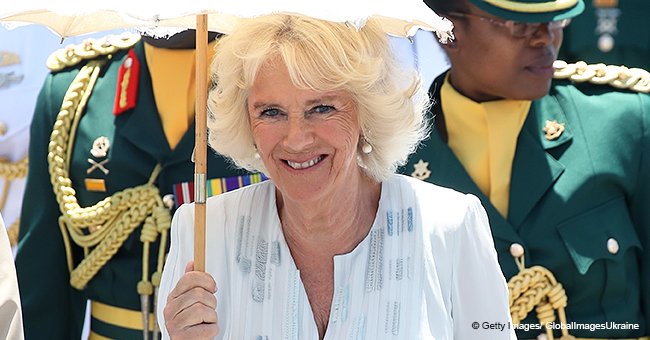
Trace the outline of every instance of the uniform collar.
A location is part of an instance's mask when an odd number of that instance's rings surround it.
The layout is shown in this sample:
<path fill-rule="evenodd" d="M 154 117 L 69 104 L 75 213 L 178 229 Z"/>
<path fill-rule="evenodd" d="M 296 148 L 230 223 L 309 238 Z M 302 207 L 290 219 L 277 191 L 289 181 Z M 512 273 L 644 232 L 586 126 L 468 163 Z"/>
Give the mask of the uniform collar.
<path fill-rule="evenodd" d="M 509 212 L 507 220 L 500 215 L 475 184 L 447 145 L 448 137 L 444 114 L 441 106 L 440 91 L 447 72 L 436 78 L 431 86 L 429 93 L 432 100 L 431 113 L 434 126 L 430 145 L 438 145 L 434 150 L 426 150 L 430 154 L 435 155 L 439 160 L 431 159 L 434 182 L 464 192 L 471 192 L 480 198 L 490 217 L 494 235 L 514 242 L 518 237 L 514 231 L 520 226 L 536 204 L 564 171 L 565 166 L 550 153 L 570 142 L 573 136 L 563 108 L 554 95 L 554 89 L 547 95 L 533 103 L 517 141 L 517 147 L 512 169 L 509 204 Z M 547 120 L 565 124 L 563 133 L 557 138 L 553 140 L 546 139 L 543 129 Z"/>

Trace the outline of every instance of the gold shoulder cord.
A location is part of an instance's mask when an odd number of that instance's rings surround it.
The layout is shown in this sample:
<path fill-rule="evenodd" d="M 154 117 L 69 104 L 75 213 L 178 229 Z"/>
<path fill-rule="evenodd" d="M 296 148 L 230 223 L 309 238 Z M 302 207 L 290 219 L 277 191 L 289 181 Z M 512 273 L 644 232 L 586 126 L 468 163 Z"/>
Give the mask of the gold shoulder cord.
<path fill-rule="evenodd" d="M 650 93 L 650 73 L 644 69 L 638 68 L 628 68 L 624 66 L 620 66 L 600 64 L 588 64 L 582 61 L 571 64 L 558 60 L 553 64 L 554 70 L 554 78 L 559 79 L 569 79 L 576 82 L 588 82 L 602 85 L 607 84 L 620 89 L 626 89 L 643 93 Z"/>
<path fill-rule="evenodd" d="M 80 70 L 65 94 L 61 108 L 53 128 L 48 149 L 49 171 L 54 192 L 62 214 L 59 218 L 59 225 L 64 241 L 71 286 L 81 290 L 112 257 L 119 249 L 123 243 L 138 226 L 143 224 L 140 238 L 143 243 L 142 279 L 136 287 L 140 295 L 144 321 L 143 335 L 147 336 L 148 324 L 149 298 L 152 293 L 157 293 L 163 266 L 166 246 L 171 220 L 170 212 L 163 204 L 158 188 L 153 184 L 160 170 L 160 165 L 155 166 L 148 183 L 118 192 L 89 207 L 81 207 L 78 203 L 69 174 L 69 167 L 72 147 L 74 143 L 75 131 L 105 60 L 92 60 Z M 158 233 L 161 239 L 157 265 L 157 270 L 149 282 L 149 245 L 156 240 Z M 70 238 L 77 245 L 83 248 L 85 257 L 78 266 L 74 268 Z"/>
<path fill-rule="evenodd" d="M 0 159 L 0 178 L 4 178 L 5 182 L 2 193 L 0 197 L 0 211 L 4 210 L 9 189 L 12 180 L 26 177 L 28 165 L 28 158 L 26 157 L 17 162 L 11 162 L 5 159 Z M 20 220 L 16 219 L 6 230 L 11 246 L 13 247 L 17 244 L 19 233 L 19 224 Z"/>
<path fill-rule="evenodd" d="M 98 39 L 86 39 L 83 43 L 75 45 L 69 45 L 64 48 L 58 50 L 51 54 L 46 61 L 47 67 L 53 71 L 59 71 L 67 67 L 74 66 L 85 60 L 91 60 L 102 56 L 109 55 L 118 51 L 132 47 L 136 43 L 140 40 L 140 35 L 125 32 L 117 36 L 111 35 Z"/>
<path fill-rule="evenodd" d="M 511 318 L 514 325 L 518 325 L 521 321 L 525 319 L 529 312 L 535 309 L 539 322 L 546 330 L 547 340 L 553 340 L 553 330 L 545 326 L 555 321 L 555 310 L 557 310 L 561 325 L 567 326 L 565 309 L 568 300 L 564 289 L 561 284 L 557 282 L 553 274 L 546 268 L 542 266 L 534 266 L 529 268 L 525 268 L 525 261 L 523 253 L 522 255 L 514 258 L 520 271 L 508 281 L 509 298 Z M 569 334 L 567 327 L 562 327 L 562 335 L 560 340 L 575 340 L 575 337 Z"/>

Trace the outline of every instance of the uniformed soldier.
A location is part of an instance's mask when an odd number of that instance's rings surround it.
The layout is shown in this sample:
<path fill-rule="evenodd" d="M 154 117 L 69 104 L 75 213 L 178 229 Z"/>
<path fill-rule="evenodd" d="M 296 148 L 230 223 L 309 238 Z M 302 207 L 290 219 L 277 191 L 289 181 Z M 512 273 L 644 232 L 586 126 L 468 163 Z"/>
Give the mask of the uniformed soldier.
<path fill-rule="evenodd" d="M 646 0 L 586 0 L 585 13 L 576 18 L 565 31 L 565 38 L 560 53 L 560 58 L 570 62 L 583 61 L 590 63 L 600 63 L 620 65 L 650 69 L 650 2 Z"/>
<path fill-rule="evenodd" d="M 500 263 L 509 284 L 513 323 L 520 324 L 519 339 L 534 339 L 542 332 L 544 338 L 579 339 L 646 339 L 650 332 L 650 149 L 650 78 L 647 71 L 615 67 L 576 65 L 556 61 L 563 29 L 583 8 L 582 0 L 426 0 L 431 9 L 453 21 L 456 39 L 444 47 L 451 61 L 451 69 L 435 80 L 429 90 L 434 102 L 431 113 L 435 122 L 431 136 L 410 160 L 403 171 L 415 177 L 478 196 L 487 210 Z"/>
<path fill-rule="evenodd" d="M 27 339 L 76 339 L 80 337 L 86 300 L 91 299 L 91 339 L 129 339 L 157 337 L 157 327 L 152 310 L 168 243 L 167 235 L 172 212 L 178 205 L 192 200 L 194 166 L 191 160 L 194 143 L 194 37 L 192 33 L 177 35 L 169 41 L 149 39 L 146 44 L 137 36 L 129 35 L 90 41 L 55 52 L 47 61 L 51 71 L 40 93 L 31 129 L 30 164 L 22 213 L 20 237 L 16 262 L 22 301 Z M 262 180 L 259 175 L 245 175 L 212 152 L 208 157 L 209 193 L 215 194 Z"/>

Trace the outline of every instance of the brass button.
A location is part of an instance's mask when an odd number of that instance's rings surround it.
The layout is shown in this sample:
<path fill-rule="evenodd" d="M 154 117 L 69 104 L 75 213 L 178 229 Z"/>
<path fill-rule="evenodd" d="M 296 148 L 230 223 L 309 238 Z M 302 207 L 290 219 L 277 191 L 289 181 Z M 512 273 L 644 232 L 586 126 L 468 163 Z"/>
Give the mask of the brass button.
<path fill-rule="evenodd" d="M 510 251 L 511 255 L 515 258 L 518 258 L 524 255 L 524 249 L 522 245 L 518 243 L 512 243 L 510 247 Z"/>
<path fill-rule="evenodd" d="M 612 254 L 617 254 L 620 248 L 619 244 L 617 240 L 613 238 L 609 238 L 607 241 L 607 250 Z"/>

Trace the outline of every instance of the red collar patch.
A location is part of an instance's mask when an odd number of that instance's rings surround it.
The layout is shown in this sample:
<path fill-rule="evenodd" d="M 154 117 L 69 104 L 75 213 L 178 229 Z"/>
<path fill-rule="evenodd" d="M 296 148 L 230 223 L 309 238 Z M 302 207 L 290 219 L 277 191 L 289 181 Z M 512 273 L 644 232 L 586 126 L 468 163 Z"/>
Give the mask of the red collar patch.
<path fill-rule="evenodd" d="M 114 116 L 118 116 L 126 111 L 134 108 L 136 104 L 137 94 L 139 82 L 139 77 L 140 63 L 132 47 L 121 65 L 118 72 L 117 86 L 114 106 L 113 111 Z"/>

